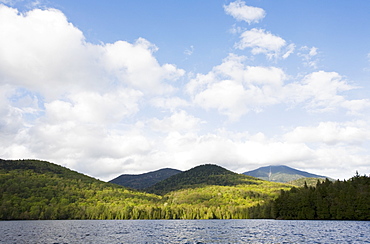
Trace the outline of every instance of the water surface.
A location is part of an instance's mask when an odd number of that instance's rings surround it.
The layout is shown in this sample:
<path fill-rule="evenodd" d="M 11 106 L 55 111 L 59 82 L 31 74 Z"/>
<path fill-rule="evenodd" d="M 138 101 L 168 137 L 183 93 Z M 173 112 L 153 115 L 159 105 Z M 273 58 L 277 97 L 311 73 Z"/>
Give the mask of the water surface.
<path fill-rule="evenodd" d="M 105 221 L 95 220 L 61 220 L 57 221 L 6 221 L 0 222 L 0 243 L 370 243 L 370 222 L 352 221 L 293 221 L 271 220 L 109 220 Z"/>

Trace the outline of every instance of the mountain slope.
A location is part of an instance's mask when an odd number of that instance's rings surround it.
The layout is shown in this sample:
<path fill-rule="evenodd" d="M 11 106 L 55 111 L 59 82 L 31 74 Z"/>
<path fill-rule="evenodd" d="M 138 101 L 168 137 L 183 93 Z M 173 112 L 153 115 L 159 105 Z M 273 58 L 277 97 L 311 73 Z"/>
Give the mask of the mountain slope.
<path fill-rule="evenodd" d="M 180 214 L 186 218 L 195 219 L 204 218 L 227 219 L 234 218 L 238 219 L 243 218 L 249 218 L 250 214 L 249 209 L 270 201 L 279 196 L 281 190 L 289 190 L 293 187 L 287 184 L 265 181 L 256 178 L 250 180 L 255 184 L 242 184 L 225 186 L 219 185 L 196 185 L 196 187 L 183 188 L 178 190 L 172 191 L 163 196 L 165 206 L 170 209 L 179 210 Z M 194 209 L 191 211 L 188 209 Z"/>
<path fill-rule="evenodd" d="M 43 161 L 35 160 L 0 160 L 0 220 L 29 219 L 108 219 L 118 217 L 122 219 L 128 219 L 133 218 L 135 209 L 137 205 L 146 206 L 161 199 L 157 196 L 138 192 L 130 191 L 120 186 L 113 184 L 100 181 L 58 165 Z"/>
<path fill-rule="evenodd" d="M 167 195 L 161 196 L 130 190 L 115 184 L 103 182 L 52 163 L 35 160 L 0 160 L 0 220 L 66 219 L 205 219 L 216 218 L 220 219 L 243 218 L 249 218 L 249 208 L 276 199 L 282 190 L 291 190 L 291 185 L 265 181 L 256 178 L 234 173 L 216 165 L 207 165 L 199 166 L 185 172 L 174 175 L 161 182 L 158 192 Z M 166 181 L 173 177 L 173 182 Z"/>
<path fill-rule="evenodd" d="M 280 182 L 284 183 L 302 178 L 322 178 L 324 179 L 329 177 L 327 177 L 309 173 L 304 171 L 301 171 L 284 165 L 272 166 L 274 165 L 271 166 L 261 167 L 257 169 L 250 171 L 244 172 L 243 174 L 259 178 L 265 180 L 276 182 Z"/>
<path fill-rule="evenodd" d="M 171 191 L 187 188 L 193 188 L 202 185 L 211 185 L 230 186 L 234 186 L 240 184 L 255 184 L 255 178 L 254 180 L 250 177 L 232 172 L 226 169 L 216 165 L 207 164 L 195 167 L 191 169 L 178 174 L 172 176 L 162 181 L 161 181 L 150 187 L 145 189 L 149 193 L 161 194 L 165 194 Z"/>
<path fill-rule="evenodd" d="M 182 172 L 182 171 L 174 169 L 168 168 L 158 170 L 142 174 L 135 175 L 129 174 L 125 174 L 121 175 L 114 179 L 108 182 L 112 183 L 131 188 L 138 189 L 142 189 L 147 188 L 155 184 L 160 181 L 164 180 L 174 175 Z"/>
<path fill-rule="evenodd" d="M 3 172 L 11 172 L 15 171 L 24 172 L 32 172 L 36 174 L 43 174 L 56 175 L 63 178 L 68 179 L 75 179 L 82 180 L 87 182 L 98 181 L 98 180 L 88 176 L 69 169 L 65 167 L 52 163 L 44 161 L 38 160 L 6 160 L 0 159 L 0 170 Z"/>
<path fill-rule="evenodd" d="M 297 187 L 304 187 L 305 185 L 307 186 L 311 186 L 315 187 L 316 186 L 318 182 L 322 182 L 326 180 L 323 178 L 318 178 L 304 177 L 306 178 L 301 178 L 291 181 L 287 182 L 287 184 L 289 184 L 293 185 Z"/>

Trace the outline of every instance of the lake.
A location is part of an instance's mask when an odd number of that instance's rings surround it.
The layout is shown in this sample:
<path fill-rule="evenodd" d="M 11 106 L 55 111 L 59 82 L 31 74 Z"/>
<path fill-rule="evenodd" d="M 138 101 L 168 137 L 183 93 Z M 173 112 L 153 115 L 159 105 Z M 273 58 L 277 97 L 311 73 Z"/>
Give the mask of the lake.
<path fill-rule="evenodd" d="M 0 243 L 111 243 L 235 243 L 370 243 L 370 221 L 301 221 L 279 220 L 59 220 L 57 221 L 0 221 Z"/>

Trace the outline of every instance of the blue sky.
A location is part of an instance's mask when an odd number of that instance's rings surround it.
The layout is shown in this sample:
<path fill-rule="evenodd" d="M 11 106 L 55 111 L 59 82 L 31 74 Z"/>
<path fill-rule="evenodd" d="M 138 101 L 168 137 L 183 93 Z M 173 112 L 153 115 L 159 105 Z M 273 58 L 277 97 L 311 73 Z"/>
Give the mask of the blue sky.
<path fill-rule="evenodd" d="M 0 158 L 36 158 L 51 161 L 103 180 L 109 180 L 123 173 L 141 173 L 166 167 L 185 170 L 200 164 L 214 163 L 240 173 L 263 166 L 283 164 L 299 169 L 340 179 L 349 178 L 357 171 L 361 174 L 370 174 L 370 109 L 369 83 L 370 73 L 370 42 L 369 19 L 370 1 L 339 1 L 334 4 L 327 1 L 261 0 L 239 1 L 220 0 L 212 1 L 106 1 L 0 0 Z"/>

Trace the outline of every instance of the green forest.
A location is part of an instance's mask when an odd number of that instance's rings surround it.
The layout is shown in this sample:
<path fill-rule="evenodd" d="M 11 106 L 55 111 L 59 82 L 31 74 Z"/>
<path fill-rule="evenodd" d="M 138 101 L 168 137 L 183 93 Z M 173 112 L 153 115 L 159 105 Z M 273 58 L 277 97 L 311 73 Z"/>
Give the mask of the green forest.
<path fill-rule="evenodd" d="M 257 218 L 293 219 L 306 220 L 370 220 L 370 177 L 365 175 L 361 176 L 357 174 L 347 181 L 338 181 L 332 182 L 327 179 L 324 181 L 318 181 L 315 187 L 306 185 L 300 188 L 294 187 L 288 191 L 282 190 L 278 198 L 266 204 L 254 206 L 250 210 L 250 218 Z"/>
<path fill-rule="evenodd" d="M 179 178 L 171 185 L 164 185 L 163 188 L 153 187 L 158 190 L 157 194 L 129 189 L 115 184 L 103 182 L 49 162 L 34 160 L 0 160 L 0 219 L 4 220 L 27 219 L 212 219 L 249 218 L 249 207 L 264 203 L 278 196 L 281 189 L 288 190 L 291 186 L 278 183 L 269 182 L 237 174 L 217 166 L 206 165 L 184 172 L 185 178 L 190 177 L 191 182 Z M 167 187 L 174 187 L 177 189 L 169 191 Z"/>
<path fill-rule="evenodd" d="M 295 187 L 290 184 L 285 184 L 266 181 L 232 172 L 216 165 L 203 165 L 175 175 L 144 190 L 135 190 L 98 180 L 49 162 L 34 160 L 0 160 L 0 220 L 77 219 L 236 219 L 259 218 L 296 219 L 351 219 L 370 220 L 370 184 L 369 177 L 357 175 L 347 181 L 318 181 L 316 186 Z"/>

